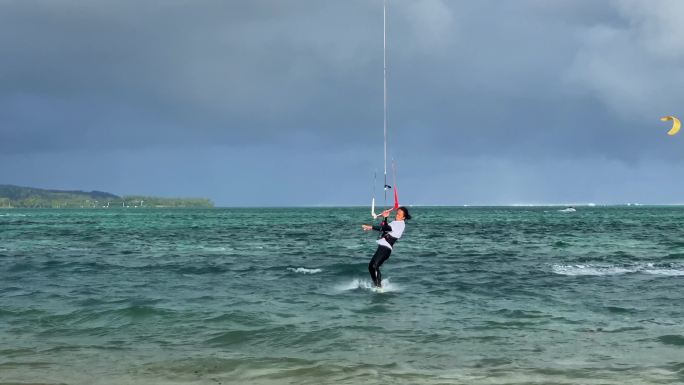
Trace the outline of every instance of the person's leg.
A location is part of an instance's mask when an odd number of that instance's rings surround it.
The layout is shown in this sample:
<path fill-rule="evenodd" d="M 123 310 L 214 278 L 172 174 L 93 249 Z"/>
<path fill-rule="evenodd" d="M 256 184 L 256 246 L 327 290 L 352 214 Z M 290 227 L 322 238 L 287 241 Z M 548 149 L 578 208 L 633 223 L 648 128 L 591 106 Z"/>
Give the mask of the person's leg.
<path fill-rule="evenodd" d="M 391 249 L 379 245 L 374 255 L 369 264 L 368 268 L 373 282 L 376 287 L 381 287 L 382 282 L 381 279 L 381 273 L 379 268 L 389 257 L 391 253 Z"/>

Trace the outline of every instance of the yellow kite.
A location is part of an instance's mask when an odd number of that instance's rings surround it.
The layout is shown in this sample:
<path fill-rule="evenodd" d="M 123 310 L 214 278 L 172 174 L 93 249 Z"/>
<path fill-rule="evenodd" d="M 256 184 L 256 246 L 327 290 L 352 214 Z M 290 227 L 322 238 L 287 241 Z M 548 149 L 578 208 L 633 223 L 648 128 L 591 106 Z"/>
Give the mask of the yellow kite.
<path fill-rule="evenodd" d="M 680 120 L 677 118 L 673 116 L 666 116 L 659 119 L 662 121 L 666 121 L 670 120 L 674 122 L 671 128 L 668 132 L 668 135 L 674 135 L 680 130 L 681 124 Z"/>

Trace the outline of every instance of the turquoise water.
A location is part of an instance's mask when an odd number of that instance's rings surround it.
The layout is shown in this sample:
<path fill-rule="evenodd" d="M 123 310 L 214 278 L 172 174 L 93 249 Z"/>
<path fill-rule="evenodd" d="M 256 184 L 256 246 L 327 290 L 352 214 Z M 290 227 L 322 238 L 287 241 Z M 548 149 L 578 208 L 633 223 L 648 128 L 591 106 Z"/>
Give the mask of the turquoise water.
<path fill-rule="evenodd" d="M 382 269 L 386 292 L 372 292 L 366 266 L 375 248 L 373 235 L 361 231 L 360 224 L 368 221 L 367 208 L 159 210 L 0 210 L 0 384 L 488 384 L 682 384 L 684 373 L 684 207 L 596 207 L 563 214 L 555 208 L 414 208 L 405 234 Z"/>

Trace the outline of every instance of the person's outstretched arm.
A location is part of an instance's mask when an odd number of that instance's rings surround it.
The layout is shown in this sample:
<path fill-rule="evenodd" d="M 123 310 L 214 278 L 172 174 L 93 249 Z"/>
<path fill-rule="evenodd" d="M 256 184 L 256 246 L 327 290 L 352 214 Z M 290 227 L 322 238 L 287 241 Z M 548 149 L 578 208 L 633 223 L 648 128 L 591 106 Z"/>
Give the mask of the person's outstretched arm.
<path fill-rule="evenodd" d="M 379 231 L 392 231 L 392 229 L 387 222 L 387 217 L 388 217 L 391 210 L 386 210 L 382 212 L 383 220 L 380 225 L 370 226 L 372 225 L 363 224 L 362 227 L 364 231 L 374 230 Z"/>

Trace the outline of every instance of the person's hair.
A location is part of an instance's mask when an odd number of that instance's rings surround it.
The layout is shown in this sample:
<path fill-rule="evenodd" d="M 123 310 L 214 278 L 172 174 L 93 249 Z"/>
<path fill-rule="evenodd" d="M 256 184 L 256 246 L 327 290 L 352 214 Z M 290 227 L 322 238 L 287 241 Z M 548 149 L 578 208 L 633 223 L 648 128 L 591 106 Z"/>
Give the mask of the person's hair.
<path fill-rule="evenodd" d="M 403 206 L 402 206 L 398 208 L 398 210 L 402 210 L 404 214 L 404 216 L 406 220 L 410 220 L 411 219 L 411 215 L 409 213 L 407 208 Z"/>

